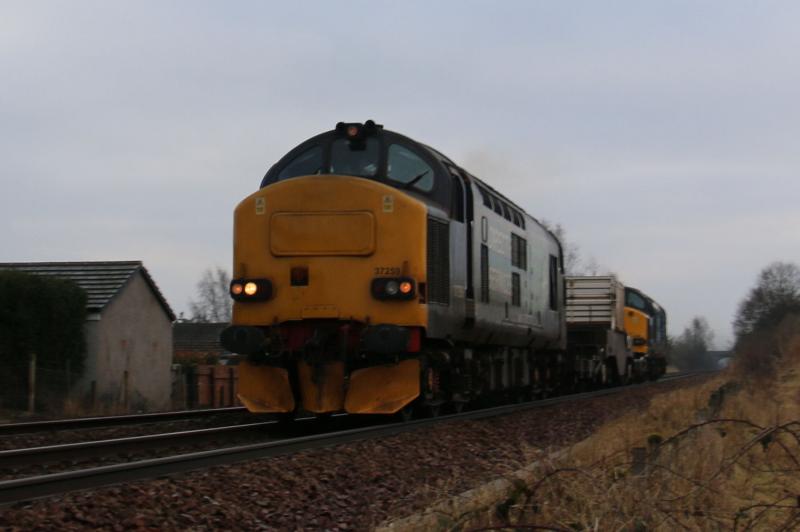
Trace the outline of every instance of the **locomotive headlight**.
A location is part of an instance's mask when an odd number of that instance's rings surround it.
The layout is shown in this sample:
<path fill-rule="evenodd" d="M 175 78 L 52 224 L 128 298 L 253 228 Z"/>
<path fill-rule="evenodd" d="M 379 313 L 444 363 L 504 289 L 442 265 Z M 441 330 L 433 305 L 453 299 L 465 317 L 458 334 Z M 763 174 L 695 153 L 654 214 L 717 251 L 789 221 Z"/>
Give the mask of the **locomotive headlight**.
<path fill-rule="evenodd" d="M 258 285 L 254 282 L 247 282 L 244 286 L 244 293 L 249 296 L 252 296 L 256 294 L 258 290 Z"/>
<path fill-rule="evenodd" d="M 381 300 L 413 300 L 415 297 L 415 282 L 412 278 L 406 277 L 380 277 L 372 280 L 371 288 L 371 292 L 374 298 Z"/>
<path fill-rule="evenodd" d="M 386 283 L 386 284 L 384 289 L 386 294 L 390 296 L 393 296 L 397 294 L 399 290 L 399 286 L 397 281 L 391 280 Z"/>
<path fill-rule="evenodd" d="M 229 290 L 231 297 L 235 300 L 240 302 L 261 301 L 265 301 L 271 299 L 273 295 L 273 287 L 272 282 L 268 279 L 240 279 L 232 279 Z"/>

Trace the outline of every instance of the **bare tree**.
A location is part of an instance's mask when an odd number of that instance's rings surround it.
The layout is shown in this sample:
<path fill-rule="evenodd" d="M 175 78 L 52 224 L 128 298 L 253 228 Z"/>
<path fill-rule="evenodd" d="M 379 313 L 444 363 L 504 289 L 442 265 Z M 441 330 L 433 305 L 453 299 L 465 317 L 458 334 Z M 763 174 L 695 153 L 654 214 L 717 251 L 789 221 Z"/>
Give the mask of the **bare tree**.
<path fill-rule="evenodd" d="M 745 299 L 740 304 L 733 325 L 737 341 L 754 332 L 776 326 L 782 318 L 791 313 L 800 313 L 800 269 L 795 263 L 779 262 L 773 262 L 762 270 L 759 275 L 756 286 L 752 288 Z"/>
<path fill-rule="evenodd" d="M 545 228 L 555 235 L 561 244 L 563 256 L 564 270 L 567 275 L 586 275 L 590 276 L 605 275 L 611 275 L 609 268 L 602 266 L 592 255 L 585 260 L 582 256 L 578 245 L 568 239 L 565 228 L 559 223 L 553 224 L 547 220 L 543 219 L 540 222 Z"/>
<path fill-rule="evenodd" d="M 566 231 L 560 223 L 553 224 L 547 220 L 543 219 L 540 222 L 545 228 L 555 235 L 561 244 L 564 270 L 567 275 L 578 275 L 582 274 L 579 266 L 581 262 L 580 252 L 578 247 L 575 243 L 568 240 L 566 236 Z"/>
<path fill-rule="evenodd" d="M 217 323 L 230 322 L 232 313 L 232 301 L 229 294 L 230 276 L 227 271 L 217 266 L 214 270 L 210 268 L 205 271 L 197 285 L 197 299 L 189 301 L 189 306 L 192 321 Z"/>
<path fill-rule="evenodd" d="M 683 370 L 710 369 L 714 367 L 714 361 L 707 355 L 712 346 L 714 334 L 705 318 L 700 316 L 695 316 L 679 337 L 671 342 L 670 356 L 671 362 Z"/>

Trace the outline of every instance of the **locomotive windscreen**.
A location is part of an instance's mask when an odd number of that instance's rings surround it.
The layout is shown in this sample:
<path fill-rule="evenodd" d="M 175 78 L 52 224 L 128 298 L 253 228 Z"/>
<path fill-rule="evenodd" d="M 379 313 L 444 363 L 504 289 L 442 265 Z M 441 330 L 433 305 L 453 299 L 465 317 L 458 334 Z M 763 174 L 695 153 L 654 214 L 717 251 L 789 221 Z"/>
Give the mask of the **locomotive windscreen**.
<path fill-rule="evenodd" d="M 333 174 L 348 175 L 371 178 L 377 175 L 379 160 L 379 142 L 376 138 L 372 137 L 359 141 L 354 141 L 346 139 L 337 139 L 331 143 L 331 161 L 329 169 L 329 173 Z"/>
<path fill-rule="evenodd" d="M 359 177 L 378 181 L 397 189 L 415 193 L 423 202 L 435 204 L 448 213 L 451 207 L 451 175 L 443 162 L 446 158 L 434 150 L 407 137 L 385 130 L 370 122 L 366 124 L 339 124 L 335 130 L 323 133 L 311 138 L 297 146 L 272 166 L 261 181 L 261 187 L 292 178 L 312 175 L 327 174 Z"/>

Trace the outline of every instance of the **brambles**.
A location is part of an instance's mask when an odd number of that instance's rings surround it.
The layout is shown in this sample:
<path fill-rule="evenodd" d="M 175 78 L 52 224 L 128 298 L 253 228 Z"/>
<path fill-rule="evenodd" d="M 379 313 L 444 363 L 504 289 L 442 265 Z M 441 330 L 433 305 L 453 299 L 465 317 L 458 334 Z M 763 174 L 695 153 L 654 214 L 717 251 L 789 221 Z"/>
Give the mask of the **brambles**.
<path fill-rule="evenodd" d="M 483 520 L 461 523 L 457 529 L 488 525 L 495 526 L 580 530 L 665 530 L 682 529 L 787 530 L 800 528 L 800 400 L 800 317 L 787 317 L 769 333 L 763 331 L 749 336 L 745 347 L 754 353 L 741 352 L 735 369 L 699 387 L 656 396 L 647 410 L 604 425 L 597 433 L 570 449 L 564 457 L 538 463 L 535 477 L 526 490 L 517 490 L 516 505 L 505 508 L 502 514 L 484 514 Z M 749 373 L 767 358 L 777 362 L 762 370 L 754 381 Z"/>

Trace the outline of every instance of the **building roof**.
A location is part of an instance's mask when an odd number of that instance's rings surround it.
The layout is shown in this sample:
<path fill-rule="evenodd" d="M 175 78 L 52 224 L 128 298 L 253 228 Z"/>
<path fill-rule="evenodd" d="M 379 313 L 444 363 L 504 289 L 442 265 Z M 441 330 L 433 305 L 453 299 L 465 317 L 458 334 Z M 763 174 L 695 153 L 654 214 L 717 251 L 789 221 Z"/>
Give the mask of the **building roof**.
<path fill-rule="evenodd" d="M 206 352 L 217 351 L 221 353 L 226 351 L 222 346 L 220 342 L 220 335 L 223 329 L 228 326 L 228 323 L 207 323 L 185 322 L 176 322 L 173 326 L 173 346 L 176 351 L 191 351 Z"/>
<path fill-rule="evenodd" d="M 130 280 L 136 272 L 140 272 L 155 296 L 171 320 L 175 321 L 175 315 L 161 292 L 143 265 L 141 261 L 108 261 L 106 262 L 46 262 L 24 263 L 0 263 L 0 269 L 14 270 L 39 275 L 45 275 L 72 280 L 87 293 L 87 309 L 91 312 L 101 312 Z"/>

